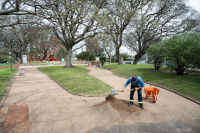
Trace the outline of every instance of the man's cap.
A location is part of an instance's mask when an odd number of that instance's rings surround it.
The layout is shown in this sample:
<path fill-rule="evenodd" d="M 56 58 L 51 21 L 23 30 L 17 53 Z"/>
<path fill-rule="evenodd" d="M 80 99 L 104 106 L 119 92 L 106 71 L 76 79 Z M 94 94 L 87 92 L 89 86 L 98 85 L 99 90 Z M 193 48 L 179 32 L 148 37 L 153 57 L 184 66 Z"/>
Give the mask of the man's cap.
<path fill-rule="evenodd" d="M 137 76 L 133 76 L 132 79 L 132 81 L 136 81 L 137 80 Z"/>

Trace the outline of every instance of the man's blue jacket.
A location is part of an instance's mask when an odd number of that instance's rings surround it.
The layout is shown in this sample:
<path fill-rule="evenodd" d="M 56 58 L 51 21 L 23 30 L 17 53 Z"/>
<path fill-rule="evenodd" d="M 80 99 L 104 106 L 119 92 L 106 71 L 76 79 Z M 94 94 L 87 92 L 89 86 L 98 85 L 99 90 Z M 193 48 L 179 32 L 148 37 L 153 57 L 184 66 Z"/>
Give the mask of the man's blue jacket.
<path fill-rule="evenodd" d="M 137 80 L 135 84 L 134 82 L 133 84 L 132 77 L 128 79 L 124 86 L 130 85 L 128 84 L 130 83 L 134 86 L 141 86 L 143 88 L 145 86 L 143 81 L 142 81 L 141 77 L 137 76 Z"/>

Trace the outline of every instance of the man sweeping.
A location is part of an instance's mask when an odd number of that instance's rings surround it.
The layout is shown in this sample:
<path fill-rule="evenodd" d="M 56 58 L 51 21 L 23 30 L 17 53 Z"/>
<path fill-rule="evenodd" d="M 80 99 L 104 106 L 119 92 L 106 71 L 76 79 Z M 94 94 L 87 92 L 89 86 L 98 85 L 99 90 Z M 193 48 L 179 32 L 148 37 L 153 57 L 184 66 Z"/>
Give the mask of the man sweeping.
<path fill-rule="evenodd" d="M 143 110 L 144 108 L 143 103 L 142 92 L 142 88 L 145 86 L 143 81 L 142 80 L 139 76 L 134 76 L 130 78 L 129 78 L 125 84 L 122 90 L 123 93 L 125 89 L 129 84 L 130 82 L 131 84 L 131 90 L 132 90 L 134 91 L 130 91 L 130 102 L 129 107 L 130 107 L 132 106 L 134 102 L 134 97 L 133 99 L 134 93 L 136 90 L 138 93 L 138 103 Z"/>

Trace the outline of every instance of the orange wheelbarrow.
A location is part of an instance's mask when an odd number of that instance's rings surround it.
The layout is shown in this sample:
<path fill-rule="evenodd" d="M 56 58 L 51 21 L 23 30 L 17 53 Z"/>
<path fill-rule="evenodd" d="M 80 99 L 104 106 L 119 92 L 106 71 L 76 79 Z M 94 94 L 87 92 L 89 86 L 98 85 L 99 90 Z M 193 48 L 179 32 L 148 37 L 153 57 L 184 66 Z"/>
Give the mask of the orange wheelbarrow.
<path fill-rule="evenodd" d="M 146 98 L 151 97 L 154 103 L 158 100 L 157 95 L 158 95 L 160 90 L 154 87 L 145 87 L 143 90 L 143 91 L 146 95 L 145 99 L 148 99 Z"/>

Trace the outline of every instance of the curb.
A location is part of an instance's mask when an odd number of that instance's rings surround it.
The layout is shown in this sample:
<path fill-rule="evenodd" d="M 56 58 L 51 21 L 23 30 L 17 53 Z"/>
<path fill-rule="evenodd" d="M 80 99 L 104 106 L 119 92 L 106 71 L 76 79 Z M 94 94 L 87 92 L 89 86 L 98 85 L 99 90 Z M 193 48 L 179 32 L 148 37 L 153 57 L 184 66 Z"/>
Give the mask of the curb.
<path fill-rule="evenodd" d="M 50 79 L 53 81 L 61 87 L 66 91 L 71 94 L 76 96 L 89 97 L 105 97 L 109 95 L 97 96 L 87 96 L 73 93 L 68 90 L 63 86 L 50 77 L 48 75 L 37 68 L 37 70 L 38 70 L 48 77 Z"/>
<path fill-rule="evenodd" d="M 182 94 L 175 91 L 169 89 L 165 87 L 163 87 L 154 83 L 146 82 L 145 83 L 156 86 L 169 91 L 174 93 L 178 95 L 191 101 L 199 105 L 200 105 L 200 102 L 198 102 L 183 95 Z M 125 78 L 128 79 L 126 77 L 120 76 L 115 74 L 111 71 L 112 74 L 119 77 Z M 101 68 L 101 69 L 105 69 L 110 71 L 110 70 L 105 68 Z"/>

